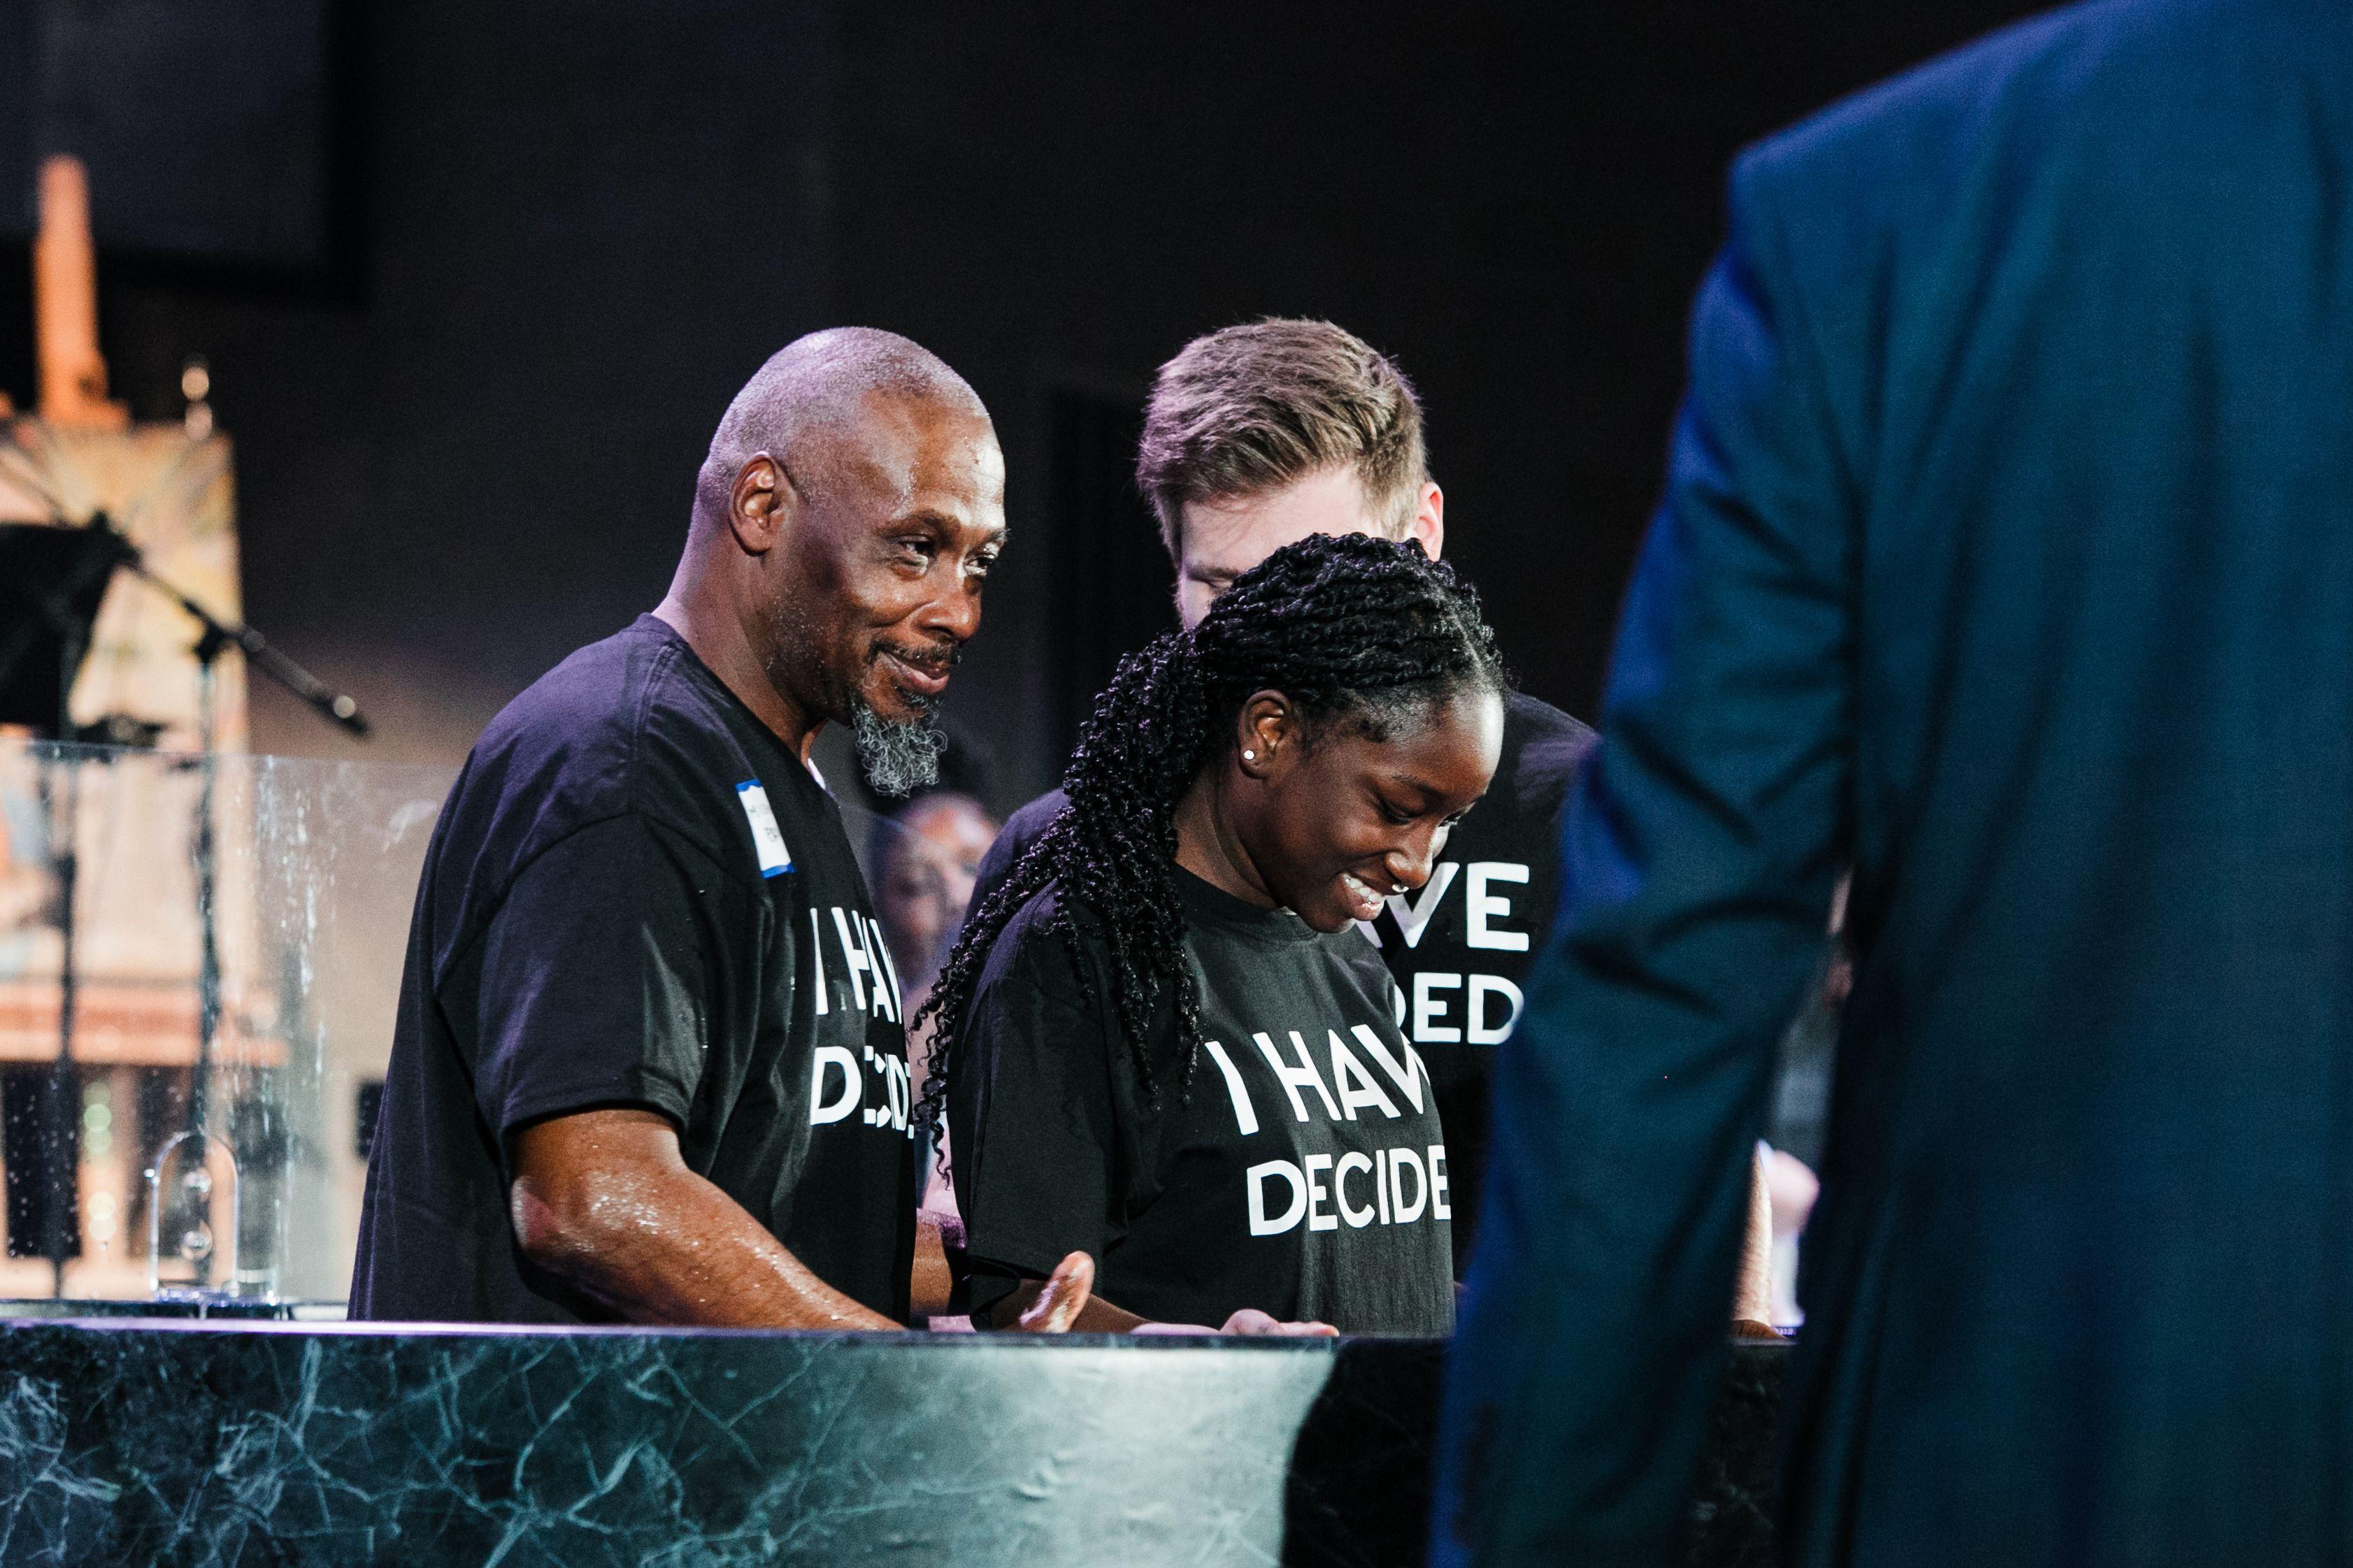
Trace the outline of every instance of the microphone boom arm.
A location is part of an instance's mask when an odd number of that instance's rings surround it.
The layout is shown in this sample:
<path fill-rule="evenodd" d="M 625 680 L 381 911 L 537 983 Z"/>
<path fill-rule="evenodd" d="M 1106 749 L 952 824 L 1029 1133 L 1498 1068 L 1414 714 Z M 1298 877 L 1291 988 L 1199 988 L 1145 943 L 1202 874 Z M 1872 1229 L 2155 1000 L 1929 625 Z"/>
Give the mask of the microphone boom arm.
<path fill-rule="evenodd" d="M 328 721 L 356 737 L 365 737 L 370 730 L 353 698 L 333 690 L 271 644 L 259 632 L 241 622 L 226 622 L 147 565 L 139 549 L 101 513 L 92 516 L 88 527 L 106 531 L 117 563 L 171 598 L 205 628 L 198 651 L 199 660 L 207 664 L 222 647 L 237 647 L 252 665 L 275 680 Z"/>

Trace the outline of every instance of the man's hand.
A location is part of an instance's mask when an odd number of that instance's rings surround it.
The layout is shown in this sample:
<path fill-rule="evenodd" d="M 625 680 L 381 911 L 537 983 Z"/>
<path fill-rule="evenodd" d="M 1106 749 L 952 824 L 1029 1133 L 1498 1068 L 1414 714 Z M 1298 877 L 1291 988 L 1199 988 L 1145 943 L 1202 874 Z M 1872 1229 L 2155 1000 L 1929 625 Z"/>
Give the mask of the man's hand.
<path fill-rule="evenodd" d="M 529 1260 L 638 1323 L 843 1330 L 894 1329 L 900 1326 L 829 1287 L 809 1271 L 740 1205 L 684 1164 L 672 1123 L 654 1111 L 599 1110 L 560 1116 L 522 1129 L 511 1142 L 510 1218 L 518 1246 Z"/>

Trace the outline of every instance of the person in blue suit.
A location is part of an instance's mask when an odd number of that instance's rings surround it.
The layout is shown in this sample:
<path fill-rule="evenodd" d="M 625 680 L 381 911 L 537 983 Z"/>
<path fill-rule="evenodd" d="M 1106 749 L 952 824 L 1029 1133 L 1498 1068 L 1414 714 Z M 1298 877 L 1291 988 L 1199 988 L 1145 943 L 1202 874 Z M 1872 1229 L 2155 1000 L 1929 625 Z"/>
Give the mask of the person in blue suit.
<path fill-rule="evenodd" d="M 2345 0 L 2119 0 L 2052 14 L 1869 92 L 1743 154 L 1731 174 L 1728 241 L 1700 294 L 1669 480 L 1625 606 L 1594 755 L 1564 829 L 1564 901 L 1517 1032 L 1497 1060 L 1491 1190 L 1448 1388 L 1434 1544 L 1440 1563 L 1670 1563 L 1713 1389 L 1774 1044 L 1814 963 L 1835 877 L 1850 863 L 1855 962 L 1785 1403 L 1781 1552 L 1795 1563 L 2294 1564 L 2353 1561 L 2353 5 Z"/>

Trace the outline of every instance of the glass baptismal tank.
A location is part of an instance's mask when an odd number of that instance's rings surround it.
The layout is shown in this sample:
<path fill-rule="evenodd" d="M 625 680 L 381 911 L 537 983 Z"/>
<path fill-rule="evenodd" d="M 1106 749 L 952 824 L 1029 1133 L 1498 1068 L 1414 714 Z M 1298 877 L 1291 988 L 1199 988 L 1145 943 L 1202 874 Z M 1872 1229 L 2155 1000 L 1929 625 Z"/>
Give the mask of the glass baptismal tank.
<path fill-rule="evenodd" d="M 452 769 L 0 740 L 0 1175 L 5 1175 L 0 1299 L 132 1302 L 288 1314 L 305 1302 L 332 1316 L 347 1293 L 376 1097 L 387 1057 L 406 930 L 419 869 Z"/>

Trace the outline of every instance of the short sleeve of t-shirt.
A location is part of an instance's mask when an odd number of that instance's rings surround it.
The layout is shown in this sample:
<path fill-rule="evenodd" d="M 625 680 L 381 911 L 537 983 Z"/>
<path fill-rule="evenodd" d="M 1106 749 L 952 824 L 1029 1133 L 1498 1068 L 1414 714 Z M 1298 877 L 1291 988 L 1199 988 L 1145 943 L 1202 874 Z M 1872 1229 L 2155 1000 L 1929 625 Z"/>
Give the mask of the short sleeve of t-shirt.
<path fill-rule="evenodd" d="M 473 1078 L 482 1116 L 502 1137 L 527 1121 L 603 1104 L 642 1104 L 684 1123 L 701 1077 L 716 928 L 710 904 L 723 883 L 685 840 L 634 812 L 575 830 L 525 868 L 487 928 L 480 972 Z"/>
<path fill-rule="evenodd" d="M 951 1123 L 959 1207 L 965 1226 L 972 1310 L 984 1313 L 1025 1278 L 1044 1277 L 1071 1250 L 1085 1250 L 1100 1260 L 1120 1234 L 1115 1189 L 1117 1123 L 1100 1017 L 1085 1002 L 1071 958 L 1058 936 L 1037 930 L 1025 916 L 999 940 L 1017 945 L 976 987 L 951 1089 Z"/>

